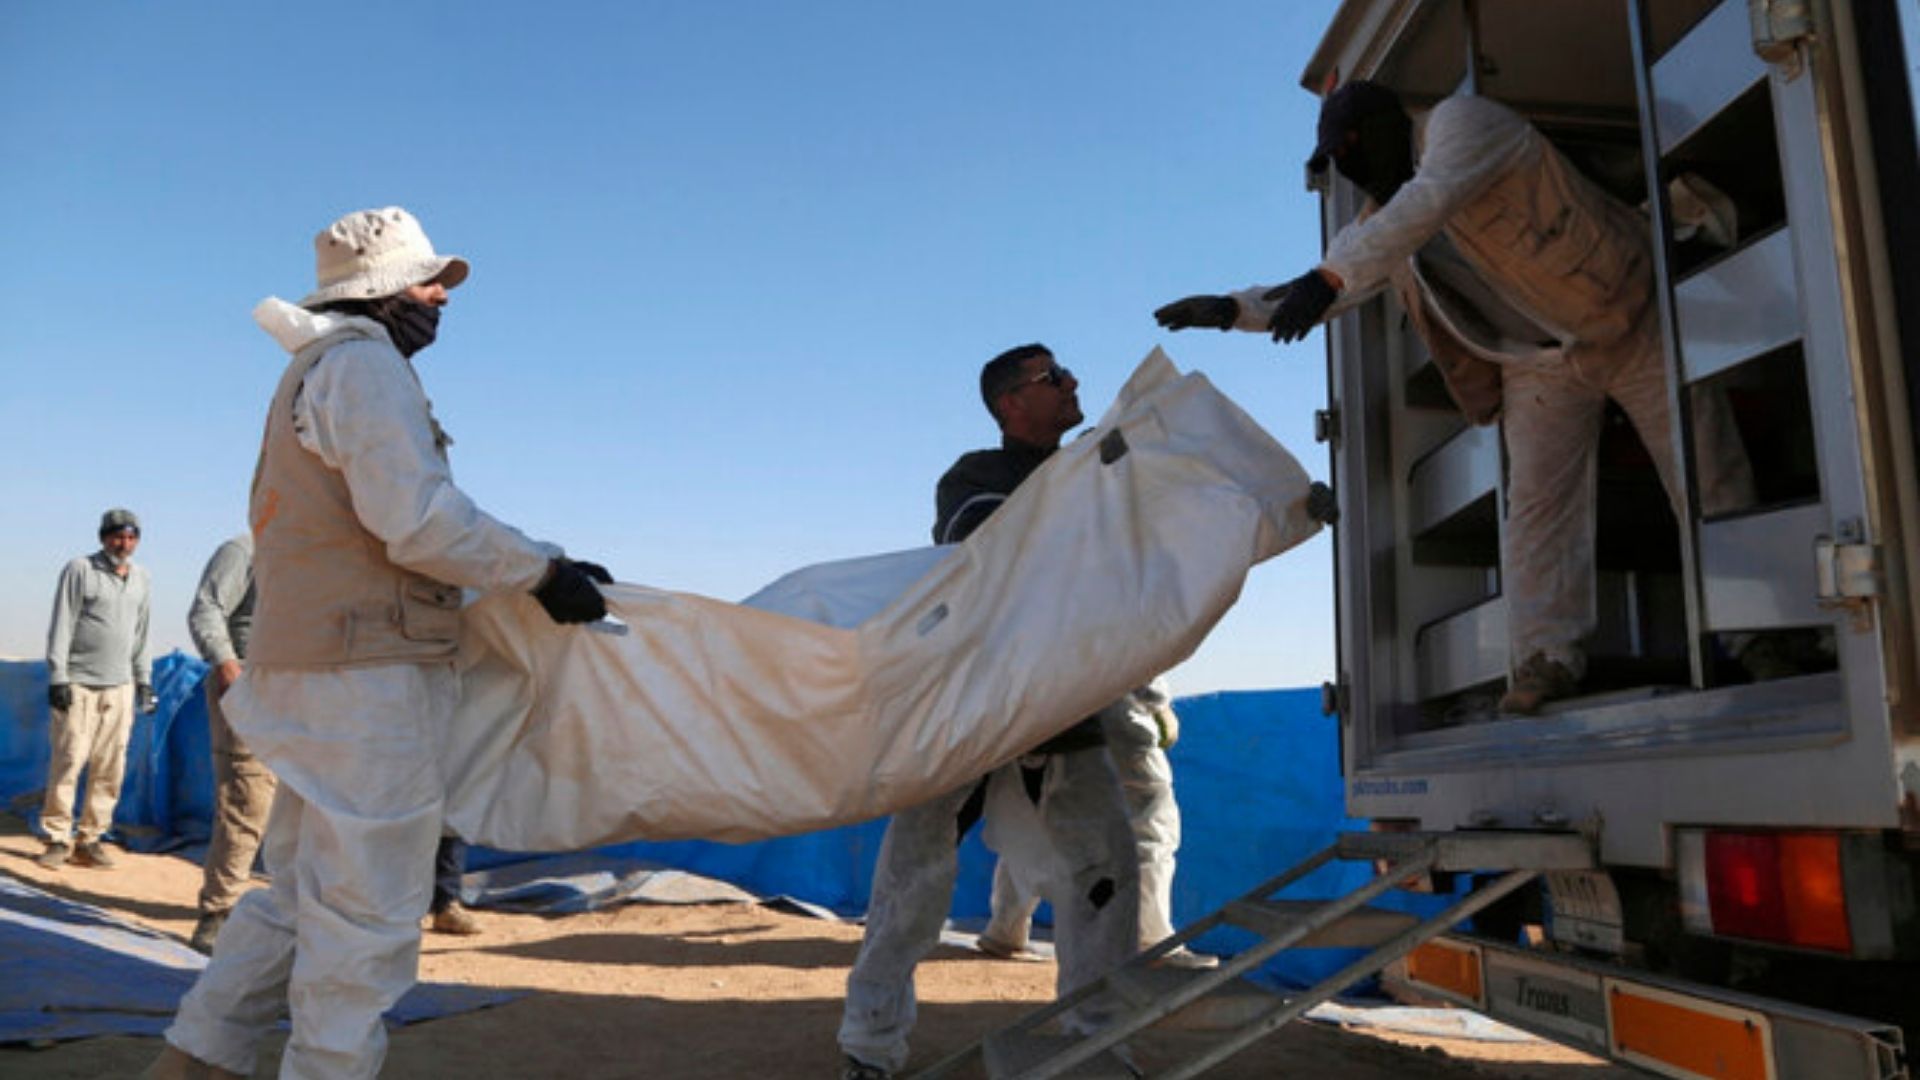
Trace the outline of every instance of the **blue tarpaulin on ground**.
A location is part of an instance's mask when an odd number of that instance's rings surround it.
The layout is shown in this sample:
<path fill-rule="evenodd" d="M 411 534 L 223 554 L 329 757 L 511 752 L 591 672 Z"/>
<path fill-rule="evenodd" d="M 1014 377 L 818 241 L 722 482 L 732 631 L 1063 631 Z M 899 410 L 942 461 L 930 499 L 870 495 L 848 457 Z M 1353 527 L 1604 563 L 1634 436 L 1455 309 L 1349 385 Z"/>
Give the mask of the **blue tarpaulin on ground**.
<path fill-rule="evenodd" d="M 0 874 L 0 1044 L 63 1040 L 109 1034 L 160 1035 L 207 960 L 180 942 L 91 906 L 64 899 Z M 418 984 L 386 1015 L 390 1024 L 406 1024 L 494 1005 L 522 996 L 524 992 L 439 984 Z"/>
<path fill-rule="evenodd" d="M 1183 822 L 1173 913 L 1176 924 L 1187 924 L 1310 856 L 1342 830 L 1365 826 L 1344 816 L 1336 721 L 1320 714 L 1317 689 L 1214 693 L 1178 700 L 1184 737 L 1171 752 Z M 125 792 L 116 816 L 117 834 L 136 850 L 161 850 L 205 839 L 212 788 L 204 701 L 198 687 L 206 665 L 176 652 L 155 664 L 161 709 L 136 721 Z M 875 821 L 845 828 L 742 845 L 689 841 L 623 844 L 599 851 L 611 864 L 658 863 L 726 881 L 762 896 L 786 896 L 848 916 L 863 912 L 885 822 Z M 21 814 L 37 813 L 47 760 L 46 666 L 38 662 L 0 662 L 0 800 Z M 975 829 L 961 848 L 961 870 L 952 913 L 958 921 L 985 917 L 993 861 Z M 1288 953 L 1266 970 L 1277 981 L 1303 986 L 1352 958 L 1350 951 Z M 1366 865 L 1335 863 L 1312 874 L 1286 895 L 1299 898 L 1331 897 L 1359 886 L 1372 872 Z M 1219 930 L 1197 943 L 1206 950 L 1230 954 L 1252 939 Z M 478 870 L 519 861 L 519 855 L 475 850 L 469 865 Z M 1438 897 L 1402 895 L 1393 903 L 1415 910 L 1437 910 Z"/>

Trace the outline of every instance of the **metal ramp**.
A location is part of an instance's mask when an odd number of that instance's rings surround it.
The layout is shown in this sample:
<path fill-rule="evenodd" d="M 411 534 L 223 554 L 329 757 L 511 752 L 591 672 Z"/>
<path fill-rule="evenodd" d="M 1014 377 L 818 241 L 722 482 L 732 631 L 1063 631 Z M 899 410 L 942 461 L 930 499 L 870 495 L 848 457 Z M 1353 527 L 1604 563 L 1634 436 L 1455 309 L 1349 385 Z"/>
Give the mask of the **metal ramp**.
<path fill-rule="evenodd" d="M 917 1074 L 925 1079 L 983 1072 L 996 1080 L 1068 1077 L 1132 1077 L 1141 1075 L 1117 1048 L 1125 1039 L 1178 1013 L 1202 1013 L 1199 1025 L 1215 1032 L 1210 1044 L 1192 1058 L 1154 1076 L 1195 1077 L 1527 883 L 1543 871 L 1589 869 L 1594 865 L 1591 841 L 1573 833 L 1468 831 L 1443 833 L 1348 833 L 1324 850 L 1139 955 L 1111 973 Z M 1361 947 L 1371 951 L 1337 973 L 1292 997 L 1280 997 L 1255 988 L 1240 977 L 1284 950 L 1296 947 Z M 1502 875 L 1427 920 L 1365 906 L 1385 891 L 1432 871 L 1498 872 Z M 1258 934 L 1258 944 L 1211 971 L 1186 971 L 1154 966 L 1161 956 L 1223 924 Z M 1330 901 L 1287 901 L 1276 897 L 1288 887 L 1335 859 L 1378 862 L 1385 866 L 1366 886 Z M 1042 1030 L 1067 1011 L 1102 994 L 1112 996 L 1115 1018 L 1098 1031 L 1083 1035 L 1056 1034 Z"/>

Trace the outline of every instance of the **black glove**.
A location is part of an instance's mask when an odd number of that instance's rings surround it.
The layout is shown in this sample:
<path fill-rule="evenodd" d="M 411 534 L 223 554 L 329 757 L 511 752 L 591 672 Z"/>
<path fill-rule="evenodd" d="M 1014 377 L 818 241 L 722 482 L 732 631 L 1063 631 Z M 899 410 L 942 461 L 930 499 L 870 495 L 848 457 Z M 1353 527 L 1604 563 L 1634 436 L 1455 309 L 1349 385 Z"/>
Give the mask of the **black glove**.
<path fill-rule="evenodd" d="M 157 696 L 152 686 L 142 683 L 135 685 L 135 709 L 142 714 L 153 714 L 157 709 Z"/>
<path fill-rule="evenodd" d="M 1315 481 L 1310 486 L 1306 499 L 1306 507 L 1308 515 L 1315 520 L 1330 525 L 1335 524 L 1339 518 L 1336 495 L 1326 483 Z"/>
<path fill-rule="evenodd" d="M 1317 269 L 1264 293 L 1263 300 L 1280 302 L 1268 320 L 1274 342 L 1292 342 L 1303 338 L 1319 322 L 1338 295 L 1337 291 Z"/>
<path fill-rule="evenodd" d="M 1212 327 L 1223 331 L 1233 328 L 1238 316 L 1238 302 L 1231 296 L 1197 295 L 1184 298 L 1155 309 L 1154 316 L 1160 327 L 1175 331 L 1193 327 Z"/>
<path fill-rule="evenodd" d="M 552 619 L 558 624 L 590 623 L 604 618 L 607 612 L 605 601 L 594 583 L 594 575 L 582 567 L 591 567 L 602 575 L 607 572 L 602 568 L 565 559 L 554 559 L 545 582 L 532 593 Z"/>
<path fill-rule="evenodd" d="M 48 700 L 50 707 L 54 710 L 63 712 L 71 707 L 73 697 L 71 684 L 51 684 L 48 689 Z"/>
<path fill-rule="evenodd" d="M 599 564 L 582 560 L 571 560 L 574 565 L 595 581 L 601 584 L 612 584 L 614 579 L 610 572 L 603 566 Z"/>

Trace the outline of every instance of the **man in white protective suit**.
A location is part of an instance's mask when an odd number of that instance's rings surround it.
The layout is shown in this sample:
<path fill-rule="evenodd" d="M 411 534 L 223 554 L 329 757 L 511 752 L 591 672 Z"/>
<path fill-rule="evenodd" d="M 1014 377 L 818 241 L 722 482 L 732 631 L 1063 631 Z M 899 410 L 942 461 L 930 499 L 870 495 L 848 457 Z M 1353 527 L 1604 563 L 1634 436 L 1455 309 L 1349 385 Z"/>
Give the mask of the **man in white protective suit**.
<path fill-rule="evenodd" d="M 1095 715 L 1042 745 L 1018 762 L 1000 767 L 984 779 L 892 816 L 879 855 L 861 950 L 850 974 L 839 1039 L 844 1058 L 843 1080 L 882 1080 L 905 1066 L 916 1009 L 912 974 L 919 961 L 939 940 L 957 874 L 957 844 L 984 813 L 988 840 L 1025 894 L 1047 898 L 1055 911 L 1058 965 L 1057 991 L 1066 994 L 1124 961 L 1135 951 L 1139 901 L 1138 878 L 1126 808 Z M 1002 447 L 965 454 L 939 481 L 935 542 L 956 543 L 978 528 L 1058 447 L 1061 437 L 1082 421 L 1075 378 L 1038 344 L 1011 349 L 986 364 L 980 376 L 981 397 L 1003 433 Z M 1097 1000 L 1065 1018 L 1070 1025 L 1089 1029 L 1103 1022 L 1108 1006 Z"/>
<path fill-rule="evenodd" d="M 1171 913 L 1175 858 L 1181 839 L 1179 809 L 1174 795 L 1172 767 L 1166 751 L 1178 740 L 1179 720 L 1171 704 L 1171 689 L 1165 676 L 1158 676 L 1098 713 L 1108 755 L 1121 785 L 1134 838 L 1140 888 L 1137 948 L 1144 950 L 1175 934 Z M 1022 891 L 1009 863 L 997 863 L 992 885 L 990 921 L 975 943 L 979 951 L 1001 959 L 1044 960 L 1030 947 L 1031 923 L 1040 898 Z M 1183 945 L 1170 950 L 1156 961 L 1163 966 L 1203 970 L 1217 966 L 1215 957 L 1193 952 Z"/>
<path fill-rule="evenodd" d="M 439 750 L 459 694 L 454 660 L 464 590 L 530 590 L 558 623 L 586 623 L 604 616 L 603 568 L 571 560 L 483 513 L 452 481 L 445 449 L 452 442 L 436 420 L 410 359 L 433 341 L 448 291 L 469 275 L 465 260 L 436 254 L 415 218 L 393 207 L 347 214 L 315 238 L 319 286 L 297 306 L 269 298 L 253 314 L 292 356 L 271 402 L 250 501 L 257 595 L 247 668 L 222 700 L 229 722 L 280 781 L 262 848 L 273 885 L 247 894 L 231 912 L 205 968 L 165 1035 L 170 1046 L 146 1073 L 157 1078 L 252 1075 L 258 1040 L 291 1008 L 292 1032 L 281 1063 L 281 1077 L 374 1077 L 387 1048 L 382 1015 L 414 982 L 445 793 Z"/>
<path fill-rule="evenodd" d="M 1575 692 L 1587 666 L 1582 642 L 1597 624 L 1594 573 L 1595 453 L 1607 400 L 1618 402 L 1646 446 L 1681 522 L 1688 520 L 1674 449 L 1647 220 L 1584 177 L 1529 123 L 1506 105 L 1474 95 L 1445 98 L 1416 126 L 1392 89 L 1357 80 L 1332 91 L 1323 103 L 1311 171 L 1329 163 L 1370 197 L 1366 212 L 1332 238 L 1319 265 L 1282 286 L 1177 300 L 1154 312 L 1161 326 L 1270 331 L 1276 341 L 1294 341 L 1391 285 L 1466 419 L 1479 425 L 1502 421 L 1510 471 L 1501 563 L 1510 639 L 1510 687 L 1499 704 L 1503 712 L 1527 714 Z M 1750 501 L 1752 477 L 1722 403 L 1695 397 L 1702 509 L 1711 514 Z"/>

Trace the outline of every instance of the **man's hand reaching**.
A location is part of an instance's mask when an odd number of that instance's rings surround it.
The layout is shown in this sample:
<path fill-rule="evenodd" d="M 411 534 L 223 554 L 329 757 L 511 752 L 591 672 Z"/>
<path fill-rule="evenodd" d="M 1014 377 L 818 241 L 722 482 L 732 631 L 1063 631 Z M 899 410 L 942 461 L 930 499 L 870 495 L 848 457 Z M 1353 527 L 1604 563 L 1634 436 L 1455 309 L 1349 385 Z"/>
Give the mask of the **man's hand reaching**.
<path fill-rule="evenodd" d="M 1269 320 L 1269 326 L 1274 342 L 1290 342 L 1302 339 L 1323 317 L 1338 295 L 1338 290 L 1322 271 L 1314 269 L 1287 283 L 1271 289 L 1262 296 L 1265 301 L 1279 301 Z"/>
<path fill-rule="evenodd" d="M 1223 330 L 1232 329 L 1238 317 L 1238 302 L 1230 296 L 1198 295 L 1184 298 L 1162 306 L 1153 313 L 1160 327 L 1175 331 L 1195 327 L 1208 327 Z"/>

